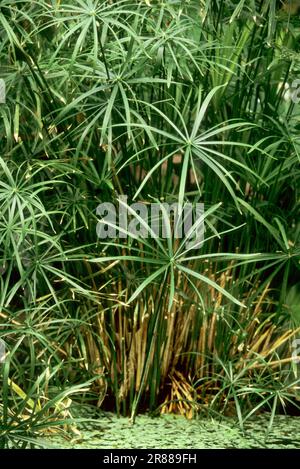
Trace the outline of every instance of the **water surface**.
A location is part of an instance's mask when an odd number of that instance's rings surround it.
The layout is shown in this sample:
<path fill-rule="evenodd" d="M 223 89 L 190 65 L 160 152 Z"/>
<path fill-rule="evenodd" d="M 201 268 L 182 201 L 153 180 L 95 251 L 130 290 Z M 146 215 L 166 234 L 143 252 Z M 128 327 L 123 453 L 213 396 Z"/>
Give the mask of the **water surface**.
<path fill-rule="evenodd" d="M 164 415 L 155 418 L 145 415 L 138 416 L 134 425 L 130 423 L 129 419 L 124 417 L 117 418 L 114 414 L 104 413 L 92 422 L 78 424 L 77 428 L 80 430 L 80 436 L 70 432 L 63 435 L 57 434 L 41 439 L 48 442 L 52 447 L 67 448 L 127 449 L 131 448 L 160 449 L 202 449 L 235 448 L 300 448 L 300 417 L 295 417 L 279 415 L 275 417 L 272 429 L 268 435 L 267 430 L 270 416 L 268 414 L 258 415 L 250 421 L 245 423 L 245 430 L 244 435 L 234 418 L 225 418 L 221 421 L 210 418 L 200 418 L 192 420 L 188 420 L 181 416 L 169 415 Z"/>

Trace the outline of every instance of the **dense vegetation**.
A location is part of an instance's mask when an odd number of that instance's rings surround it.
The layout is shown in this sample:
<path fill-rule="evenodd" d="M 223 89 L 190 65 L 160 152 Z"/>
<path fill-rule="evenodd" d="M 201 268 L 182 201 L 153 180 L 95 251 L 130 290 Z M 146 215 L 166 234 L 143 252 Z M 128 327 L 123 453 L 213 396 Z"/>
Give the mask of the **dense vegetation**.
<path fill-rule="evenodd" d="M 300 26 L 296 2 L 225 0 L 120 1 L 85 0 L 18 1 L 2 0 L 0 10 L 0 76 L 6 83 L 6 104 L 0 104 L 0 322 L 0 336 L 8 350 L 1 368 L 1 445 L 27 443 L 34 432 L 72 418 L 71 403 L 85 402 L 134 417 L 138 411 L 179 412 L 190 417 L 202 412 L 208 415 L 235 413 L 241 424 L 258 410 L 271 410 L 271 418 L 277 410 L 297 401 L 298 368 L 291 355 L 300 327 L 299 250 L 299 107 L 295 85 L 300 67 Z M 127 195 L 129 206 L 133 201 L 153 202 L 204 203 L 205 243 L 198 249 L 185 249 L 184 240 L 133 236 L 97 239 L 97 204 L 116 201 L 120 195 Z M 140 223 L 139 214 L 131 210 L 131 217 Z"/>

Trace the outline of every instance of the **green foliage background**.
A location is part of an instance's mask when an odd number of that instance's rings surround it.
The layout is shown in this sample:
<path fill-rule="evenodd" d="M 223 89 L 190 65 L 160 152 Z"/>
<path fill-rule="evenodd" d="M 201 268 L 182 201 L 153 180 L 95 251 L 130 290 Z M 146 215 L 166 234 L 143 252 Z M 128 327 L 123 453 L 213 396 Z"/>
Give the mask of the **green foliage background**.
<path fill-rule="evenodd" d="M 299 68 L 299 16 L 296 4 L 268 1 L 117 1 L 85 0 L 59 1 L 2 1 L 0 8 L 0 51 L 1 77 L 6 81 L 7 103 L 0 105 L 0 336 L 9 351 L 1 370 L 2 396 L 2 444 L 28 445 L 28 434 L 73 418 L 68 408 L 71 402 L 91 402 L 135 417 L 137 409 L 181 413 L 192 416 L 199 412 L 236 413 L 240 424 L 260 409 L 271 409 L 270 425 L 279 403 L 294 402 L 299 372 L 291 357 L 293 341 L 299 328 L 299 105 L 291 99 Z M 184 250 L 184 240 L 149 239 L 98 240 L 96 207 L 103 201 L 117 203 L 118 195 L 127 195 L 129 201 L 194 203 L 204 202 L 205 242 L 199 250 Z"/>

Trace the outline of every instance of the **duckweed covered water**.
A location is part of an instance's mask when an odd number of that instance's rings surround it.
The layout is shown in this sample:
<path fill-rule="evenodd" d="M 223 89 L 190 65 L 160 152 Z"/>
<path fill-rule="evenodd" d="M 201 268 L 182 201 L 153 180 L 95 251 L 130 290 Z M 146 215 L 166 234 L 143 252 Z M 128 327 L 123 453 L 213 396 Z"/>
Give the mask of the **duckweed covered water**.
<path fill-rule="evenodd" d="M 130 423 L 128 418 L 121 417 L 117 418 L 114 414 L 104 413 L 99 419 L 89 423 L 79 424 L 81 437 L 72 435 L 63 436 L 59 434 L 45 438 L 52 447 L 59 448 L 128 449 L 132 448 L 159 449 L 202 449 L 235 448 L 300 448 L 300 417 L 280 416 L 275 417 L 272 429 L 267 436 L 267 431 L 270 416 L 266 414 L 257 416 L 251 421 L 245 423 L 245 433 L 242 432 L 233 418 L 225 418 L 221 421 L 207 418 L 188 420 L 181 416 L 169 415 L 153 418 L 146 415 L 137 416 L 134 426 Z"/>

